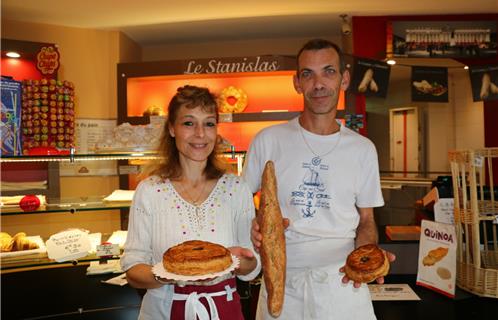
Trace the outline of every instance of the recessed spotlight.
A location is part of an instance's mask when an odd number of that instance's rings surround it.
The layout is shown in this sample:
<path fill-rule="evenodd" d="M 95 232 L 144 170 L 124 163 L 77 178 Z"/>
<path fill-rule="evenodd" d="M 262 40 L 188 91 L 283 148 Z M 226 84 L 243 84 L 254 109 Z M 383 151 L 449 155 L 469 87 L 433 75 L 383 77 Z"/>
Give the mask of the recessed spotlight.
<path fill-rule="evenodd" d="M 390 65 L 395 65 L 396 63 L 397 62 L 393 59 L 389 59 L 385 62 Z"/>
<path fill-rule="evenodd" d="M 10 51 L 12 52 L 7 52 L 6 55 L 7 57 L 14 58 L 20 58 L 20 54 L 16 52 Z"/>

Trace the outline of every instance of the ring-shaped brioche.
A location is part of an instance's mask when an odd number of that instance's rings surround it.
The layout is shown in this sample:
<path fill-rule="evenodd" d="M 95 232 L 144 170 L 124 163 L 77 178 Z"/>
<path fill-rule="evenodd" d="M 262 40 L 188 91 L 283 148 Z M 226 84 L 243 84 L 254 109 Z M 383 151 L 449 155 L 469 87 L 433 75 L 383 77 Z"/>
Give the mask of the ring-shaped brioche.
<path fill-rule="evenodd" d="M 201 275 L 220 272 L 230 267 L 232 263 L 232 259 L 230 251 L 228 249 L 221 245 L 205 241 L 195 240 L 190 240 L 169 248 L 163 255 L 163 265 L 166 271 L 176 274 L 189 276 L 196 275 Z"/>
<path fill-rule="evenodd" d="M 345 272 L 346 276 L 351 280 L 355 282 L 367 283 L 371 282 L 380 277 L 387 275 L 389 271 L 389 261 L 384 251 L 374 244 L 368 244 L 359 247 L 349 254 L 346 261 Z"/>
<path fill-rule="evenodd" d="M 220 112 L 225 113 L 233 113 L 242 112 L 246 107 L 248 102 L 248 98 L 246 93 L 241 89 L 237 88 L 233 86 L 230 86 L 223 89 L 219 95 L 218 100 Z M 235 99 L 235 103 L 231 104 L 229 101 L 230 96 Z"/>

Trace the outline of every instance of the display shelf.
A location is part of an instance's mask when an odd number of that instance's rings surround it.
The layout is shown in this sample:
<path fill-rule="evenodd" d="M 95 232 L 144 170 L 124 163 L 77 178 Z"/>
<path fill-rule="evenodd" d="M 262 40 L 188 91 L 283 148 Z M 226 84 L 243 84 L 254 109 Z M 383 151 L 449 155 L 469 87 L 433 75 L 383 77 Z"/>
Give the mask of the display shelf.
<path fill-rule="evenodd" d="M 155 152 L 134 151 L 130 152 L 118 152 L 106 153 L 84 154 L 60 155 L 32 155 L 10 156 L 0 156 L 0 163 L 5 162 L 63 162 L 86 161 L 118 160 L 134 160 L 138 159 L 143 160 L 152 160 L 159 159 L 159 156 Z"/>
<path fill-rule="evenodd" d="M 58 262 L 52 259 L 49 259 L 45 252 L 44 255 L 40 255 L 40 257 L 20 260 L 16 261 L 15 260 L 7 261 L 1 260 L 0 271 L 2 274 L 7 273 L 14 272 L 37 269 L 44 269 L 49 268 L 62 267 L 90 264 L 89 262 L 103 260 L 94 253 L 79 259 L 70 261 L 62 262 Z M 120 258 L 119 256 L 105 258 L 108 260 L 116 260 Z"/>
<path fill-rule="evenodd" d="M 0 157 L 0 163 L 15 162 L 64 162 L 87 161 L 121 160 L 156 160 L 161 158 L 157 153 L 149 151 L 136 151 L 134 152 L 126 152 L 104 153 L 84 154 L 62 155 L 45 155 L 47 156 L 36 155 L 6 156 L 4 155 Z M 224 152 L 224 155 L 228 156 L 232 154 L 243 154 L 246 152 L 236 151 L 231 152 Z"/>
<path fill-rule="evenodd" d="M 268 110 L 270 111 L 256 112 L 228 113 L 219 113 L 219 122 L 222 123 L 255 122 L 266 121 L 283 121 L 290 120 L 300 115 L 301 111 L 276 111 Z M 128 116 L 125 121 L 133 125 L 144 125 L 150 123 L 150 116 Z M 338 117 L 343 117 L 345 113 L 343 110 L 338 110 Z"/>
<path fill-rule="evenodd" d="M 2 274 L 5 273 L 15 272 L 27 270 L 51 268 L 89 264 L 93 261 L 102 261 L 103 264 L 108 260 L 118 260 L 123 251 L 121 247 L 119 255 L 101 257 L 96 255 L 95 249 L 89 252 L 86 256 L 76 259 L 62 262 L 58 262 L 48 257 L 48 251 L 41 252 L 29 253 L 29 251 L 22 255 L 10 256 L 0 252 L 0 270 Z M 111 236 L 111 234 L 102 234 L 101 243 L 106 242 Z M 44 242 L 49 239 L 43 239 Z"/>
<path fill-rule="evenodd" d="M 4 216 L 7 215 L 28 214 L 51 213 L 65 212 L 74 213 L 88 211 L 93 211 L 127 209 L 131 205 L 131 201 L 124 201 L 114 202 L 104 201 L 105 196 L 94 196 L 90 197 L 80 197 L 68 198 L 52 199 L 46 204 L 41 206 L 37 209 L 32 211 L 24 211 L 18 206 L 8 206 L 2 207 L 0 215 Z"/>

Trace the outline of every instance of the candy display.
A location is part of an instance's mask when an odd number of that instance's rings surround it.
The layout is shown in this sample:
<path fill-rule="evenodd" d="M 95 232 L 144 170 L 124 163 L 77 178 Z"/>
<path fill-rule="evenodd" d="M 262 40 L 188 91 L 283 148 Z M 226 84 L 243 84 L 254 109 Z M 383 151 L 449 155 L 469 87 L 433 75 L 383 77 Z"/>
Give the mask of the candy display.
<path fill-rule="evenodd" d="M 74 86 L 72 82 L 50 79 L 43 79 L 39 80 L 23 80 L 22 107 L 22 121 L 21 125 L 23 137 L 23 152 L 27 154 L 29 149 L 39 147 L 69 148 L 74 146 L 74 121 L 75 117 L 74 102 Z"/>

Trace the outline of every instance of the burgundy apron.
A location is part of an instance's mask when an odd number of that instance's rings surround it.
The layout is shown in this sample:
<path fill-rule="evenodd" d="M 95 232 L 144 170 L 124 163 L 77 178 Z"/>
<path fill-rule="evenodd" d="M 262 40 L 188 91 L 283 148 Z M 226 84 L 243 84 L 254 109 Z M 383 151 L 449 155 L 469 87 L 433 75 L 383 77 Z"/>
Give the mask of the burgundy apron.
<path fill-rule="evenodd" d="M 206 286 L 189 285 L 181 287 L 175 285 L 171 314 L 171 320 L 244 320 L 239 295 L 236 290 L 236 283 L 235 278 L 231 278 L 214 285 Z"/>

